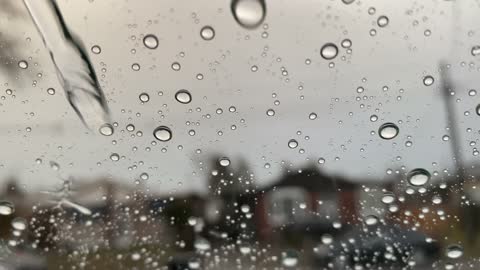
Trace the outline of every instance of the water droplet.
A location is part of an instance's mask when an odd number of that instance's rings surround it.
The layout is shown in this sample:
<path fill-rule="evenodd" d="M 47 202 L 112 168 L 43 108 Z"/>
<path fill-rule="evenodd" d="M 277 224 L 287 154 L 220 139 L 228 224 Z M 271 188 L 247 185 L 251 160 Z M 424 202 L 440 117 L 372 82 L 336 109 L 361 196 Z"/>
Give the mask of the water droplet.
<path fill-rule="evenodd" d="M 140 174 L 140 178 L 143 180 L 148 180 L 149 179 L 149 175 L 148 174 L 144 172 L 145 173 Z"/>
<path fill-rule="evenodd" d="M 168 127 L 164 126 L 159 126 L 154 130 L 153 134 L 156 139 L 164 142 L 169 141 L 172 137 L 172 133 L 170 129 Z"/>
<path fill-rule="evenodd" d="M 152 34 L 148 34 L 143 38 L 143 42 L 145 46 L 146 47 L 150 49 L 156 49 L 158 46 L 158 40 L 156 36 Z"/>
<path fill-rule="evenodd" d="M 131 70 L 138 71 L 140 70 L 140 65 L 138 63 L 133 63 L 135 64 L 132 64 L 131 68 L 133 69 Z"/>
<path fill-rule="evenodd" d="M 242 213 L 249 213 L 250 211 L 250 206 L 248 205 L 242 205 L 241 208 Z"/>
<path fill-rule="evenodd" d="M 377 25 L 380 27 L 384 27 L 388 25 L 389 21 L 388 17 L 384 16 L 380 16 L 377 20 Z"/>
<path fill-rule="evenodd" d="M 296 140 L 292 139 L 290 141 L 289 139 L 288 146 L 289 148 L 293 149 L 297 147 L 298 146 L 298 142 Z"/>
<path fill-rule="evenodd" d="M 480 54 L 480 46 L 478 45 L 474 46 L 473 46 L 471 50 L 471 54 L 474 56 L 476 56 Z"/>
<path fill-rule="evenodd" d="M 383 195 L 381 201 L 386 204 L 390 204 L 394 202 L 395 201 L 395 197 L 393 193 L 386 193 L 384 194 Z"/>
<path fill-rule="evenodd" d="M 453 259 L 457 259 L 463 256 L 463 249 L 461 246 L 457 245 L 450 245 L 447 247 L 447 251 L 446 254 L 448 258 Z"/>
<path fill-rule="evenodd" d="M 219 164 L 224 167 L 226 167 L 230 165 L 230 160 L 226 157 L 221 158 L 219 160 Z"/>
<path fill-rule="evenodd" d="M 0 201 L 0 215 L 12 215 L 10 214 L 14 213 L 14 206 L 11 202 L 7 201 Z"/>
<path fill-rule="evenodd" d="M 347 5 L 351 4 L 356 0 L 342 0 L 343 3 Z"/>
<path fill-rule="evenodd" d="M 176 62 L 174 62 L 175 63 L 172 63 L 171 67 L 174 71 L 178 71 L 182 68 L 181 67 L 180 63 Z"/>
<path fill-rule="evenodd" d="M 200 34 L 201 38 L 208 41 L 213 39 L 215 36 L 215 30 L 210 26 L 205 26 L 201 29 Z"/>
<path fill-rule="evenodd" d="M 318 161 L 319 164 L 324 164 L 326 160 L 323 158 L 319 158 Z"/>
<path fill-rule="evenodd" d="M 133 132 L 135 130 L 135 126 L 133 124 L 129 124 L 126 126 L 126 130 L 130 132 Z"/>
<path fill-rule="evenodd" d="M 476 107 L 476 111 L 477 115 L 479 115 L 480 117 L 480 105 L 479 103 Z"/>
<path fill-rule="evenodd" d="M 371 123 L 372 122 L 376 122 L 378 120 L 378 116 L 376 115 L 371 115 L 370 118 Z"/>
<path fill-rule="evenodd" d="M 194 242 L 194 246 L 197 250 L 201 251 L 205 251 L 209 250 L 211 246 L 209 242 L 209 241 L 204 238 L 200 237 L 197 237 Z"/>
<path fill-rule="evenodd" d="M 22 231 L 26 229 L 27 227 L 27 223 L 26 219 L 25 219 L 21 217 L 16 217 L 16 218 L 12 220 L 11 224 L 14 230 Z"/>
<path fill-rule="evenodd" d="M 334 59 L 337 55 L 338 53 L 338 49 L 336 45 L 332 43 L 328 43 L 324 45 L 323 45 L 320 51 L 321 56 L 325 59 L 328 60 Z"/>
<path fill-rule="evenodd" d="M 478 92 L 474 89 L 470 89 L 472 90 L 469 90 L 468 95 L 471 96 L 475 96 L 477 93 Z"/>
<path fill-rule="evenodd" d="M 317 118 L 317 114 L 312 112 L 312 113 L 309 114 L 309 119 L 312 120 L 316 119 Z"/>
<path fill-rule="evenodd" d="M 375 225 L 379 222 L 377 221 L 379 221 L 377 216 L 373 215 L 369 215 L 365 217 L 365 224 L 370 226 Z"/>
<path fill-rule="evenodd" d="M 290 250 L 282 254 L 282 262 L 283 266 L 288 267 L 295 267 L 298 263 L 298 253 L 292 250 Z"/>
<path fill-rule="evenodd" d="M 95 45 L 91 47 L 91 49 L 92 53 L 96 54 L 100 54 L 101 52 L 101 47 L 97 45 Z"/>
<path fill-rule="evenodd" d="M 191 102 L 192 98 L 190 93 L 186 90 L 184 89 L 177 91 L 175 95 L 175 99 L 179 102 L 183 104 L 187 104 Z"/>
<path fill-rule="evenodd" d="M 407 179 L 410 184 L 414 186 L 421 186 L 426 184 L 429 180 L 431 176 L 429 172 L 426 170 L 421 168 L 417 168 L 410 171 L 407 175 Z"/>
<path fill-rule="evenodd" d="M 47 92 L 49 95 L 54 95 L 55 93 L 55 89 L 53 88 L 49 88 L 48 87 Z"/>
<path fill-rule="evenodd" d="M 275 111 L 272 109 L 268 109 L 266 112 L 267 115 L 270 116 L 274 116 L 275 115 Z"/>
<path fill-rule="evenodd" d="M 328 245 L 332 243 L 333 241 L 333 237 L 329 234 L 325 234 L 321 236 L 321 240 L 323 244 Z"/>
<path fill-rule="evenodd" d="M 399 131 L 399 129 L 395 124 L 391 123 L 386 123 L 382 125 L 381 125 L 378 132 L 380 137 L 383 139 L 389 140 L 394 138 L 398 135 Z"/>
<path fill-rule="evenodd" d="M 189 268 L 187 269 L 197 270 L 195 269 L 200 269 L 201 264 L 199 259 L 197 258 L 191 258 L 190 260 L 189 258 L 188 265 Z"/>
<path fill-rule="evenodd" d="M 252 29 L 258 27 L 263 21 L 266 15 L 266 6 L 264 0 L 232 0 L 231 5 L 231 10 L 234 17 L 238 24 L 245 28 Z"/>
<path fill-rule="evenodd" d="M 110 155 L 110 159 L 113 161 L 117 161 L 121 158 L 120 157 L 117 153 L 113 153 Z"/>
<path fill-rule="evenodd" d="M 434 82 L 434 78 L 432 76 L 428 75 L 423 78 L 423 82 L 425 86 L 431 86 Z"/>
<path fill-rule="evenodd" d="M 105 136 L 109 136 L 113 135 L 114 131 L 113 126 L 107 123 L 100 126 L 99 130 L 100 134 L 101 134 Z"/>
<path fill-rule="evenodd" d="M 141 93 L 139 96 L 140 101 L 143 102 L 148 102 L 150 97 L 149 96 L 147 93 Z"/>
<path fill-rule="evenodd" d="M 18 66 L 22 69 L 27 69 L 28 67 L 28 62 L 24 61 L 26 60 L 22 60 L 18 62 Z"/>
<path fill-rule="evenodd" d="M 350 39 L 345 39 L 341 42 L 341 46 L 344 48 L 350 48 L 352 45 L 352 43 Z"/>

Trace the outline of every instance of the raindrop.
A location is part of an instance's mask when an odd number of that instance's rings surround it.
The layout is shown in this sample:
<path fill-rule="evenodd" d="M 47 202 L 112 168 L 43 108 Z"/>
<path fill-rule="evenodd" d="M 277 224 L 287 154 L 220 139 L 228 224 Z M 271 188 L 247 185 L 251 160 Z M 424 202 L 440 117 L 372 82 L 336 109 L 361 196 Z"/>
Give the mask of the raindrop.
<path fill-rule="evenodd" d="M 389 21 L 388 17 L 384 16 L 380 16 L 377 20 L 377 25 L 380 27 L 384 27 L 388 25 Z"/>
<path fill-rule="evenodd" d="M 21 231 L 25 230 L 27 227 L 27 222 L 24 218 L 20 217 L 16 217 L 18 218 L 13 219 L 11 223 L 12 227 L 16 230 Z"/>
<path fill-rule="evenodd" d="M 91 47 L 91 49 L 92 53 L 96 54 L 100 54 L 101 52 L 101 47 L 97 45 L 95 45 Z"/>
<path fill-rule="evenodd" d="M 174 62 L 175 63 L 172 63 L 171 67 L 174 71 L 178 71 L 182 68 L 181 67 L 180 63 L 176 62 Z"/>
<path fill-rule="evenodd" d="M 343 3 L 348 5 L 353 3 L 355 0 L 342 0 Z"/>
<path fill-rule="evenodd" d="M 199 237 L 197 238 L 196 238 L 194 242 L 194 246 L 197 250 L 201 251 L 205 251 L 210 249 L 211 245 L 210 245 L 209 241 L 204 238 Z"/>
<path fill-rule="evenodd" d="M 47 92 L 49 95 L 54 95 L 55 93 L 55 89 L 53 88 L 49 88 L 48 87 Z"/>
<path fill-rule="evenodd" d="M 407 179 L 410 184 L 414 186 L 421 186 L 426 184 L 429 180 L 431 176 L 429 172 L 426 170 L 421 168 L 417 168 L 410 171 L 407 175 Z"/>
<path fill-rule="evenodd" d="M 131 70 L 138 71 L 140 70 L 140 65 L 138 63 L 133 63 L 135 64 L 132 64 L 131 68 L 133 69 Z"/>
<path fill-rule="evenodd" d="M 288 146 L 289 148 L 293 149 L 297 147 L 298 146 L 298 142 L 296 140 L 292 139 L 290 141 L 289 139 Z"/>
<path fill-rule="evenodd" d="M 434 82 L 434 78 L 432 76 L 428 75 L 429 76 L 425 76 L 423 79 L 423 82 L 425 86 L 431 86 Z"/>
<path fill-rule="evenodd" d="M 266 112 L 267 115 L 270 116 L 274 116 L 275 115 L 275 111 L 272 109 L 268 109 Z M 480 108 L 480 105 L 479 106 Z"/>
<path fill-rule="evenodd" d="M 309 114 L 309 119 L 312 120 L 316 119 L 317 118 L 317 114 L 312 112 L 312 113 Z"/>
<path fill-rule="evenodd" d="M 341 46 L 344 48 L 350 48 L 352 45 L 352 43 L 350 39 L 345 39 L 341 42 Z"/>
<path fill-rule="evenodd" d="M 231 10 L 233 15 L 235 19 L 241 26 L 245 28 L 252 29 L 258 27 L 263 21 L 266 15 L 266 6 L 264 0 L 232 0 L 231 5 Z"/>
<path fill-rule="evenodd" d="M 473 46 L 471 50 L 471 54 L 474 56 L 476 56 L 480 54 L 480 46 L 478 45 L 474 46 Z"/>
<path fill-rule="evenodd" d="M 143 38 L 143 42 L 146 48 L 147 47 L 149 49 L 156 49 L 158 46 L 158 40 L 156 36 L 152 34 L 148 34 Z"/>
<path fill-rule="evenodd" d="M 12 215 L 10 214 L 14 213 L 14 206 L 11 202 L 5 201 L 0 201 L 0 215 Z"/>
<path fill-rule="evenodd" d="M 226 167 L 230 165 L 230 160 L 226 157 L 224 157 L 219 160 L 219 164 L 224 167 Z"/>
<path fill-rule="evenodd" d="M 323 236 L 322 234 L 321 240 L 323 244 L 328 245 L 332 243 L 333 242 L 333 238 L 332 236 L 328 234 L 324 234 Z"/>
<path fill-rule="evenodd" d="M 27 69 L 28 67 L 28 62 L 24 61 L 26 60 L 22 60 L 18 62 L 18 66 L 22 69 Z"/>
<path fill-rule="evenodd" d="M 172 137 L 172 133 L 170 129 L 168 127 L 164 126 L 159 126 L 154 130 L 153 134 L 156 139 L 164 142 L 169 141 Z"/>
<path fill-rule="evenodd" d="M 336 45 L 332 43 L 328 43 L 324 45 L 323 45 L 320 51 L 321 56 L 325 59 L 327 60 L 331 60 L 335 58 L 336 57 L 338 53 L 338 49 Z"/>
<path fill-rule="evenodd" d="M 297 252 L 293 251 L 294 250 L 290 250 L 282 254 L 283 255 L 282 262 L 283 266 L 288 267 L 295 267 L 298 263 L 298 256 Z"/>
<path fill-rule="evenodd" d="M 139 96 L 140 101 L 143 102 L 148 102 L 150 97 L 149 96 L 147 93 L 141 93 Z"/>
<path fill-rule="evenodd" d="M 210 26 L 205 26 L 201 29 L 200 34 L 201 38 L 208 41 L 213 39 L 215 36 L 215 30 Z"/>
<path fill-rule="evenodd" d="M 381 199 L 382 202 L 386 204 L 390 204 L 394 202 L 395 201 L 395 197 L 393 193 L 387 193 L 383 194 L 383 195 Z"/>
<path fill-rule="evenodd" d="M 118 154 L 117 153 L 113 153 L 110 155 L 110 159 L 113 161 L 118 161 L 120 158 Z"/>
<path fill-rule="evenodd" d="M 374 215 L 369 215 L 365 217 L 365 224 L 369 226 L 376 225 L 378 222 L 378 217 Z"/>
<path fill-rule="evenodd" d="M 378 132 L 380 137 L 383 139 L 389 140 L 394 138 L 398 135 L 399 131 L 399 129 L 395 124 L 391 123 L 386 123 L 382 125 L 381 125 Z"/>
<path fill-rule="evenodd" d="M 370 118 L 371 123 L 372 122 L 376 122 L 378 120 L 378 116 L 376 115 L 371 115 Z"/>
<path fill-rule="evenodd" d="M 109 136 L 113 135 L 114 131 L 113 126 L 107 123 L 100 126 L 99 130 L 100 134 L 101 134 L 105 136 Z"/>
<path fill-rule="evenodd" d="M 446 254 L 448 258 L 453 259 L 457 259 L 463 256 L 463 249 L 461 246 L 457 245 L 450 245 L 447 247 L 447 251 Z"/>
<path fill-rule="evenodd" d="M 177 91 L 175 95 L 175 99 L 179 102 L 183 104 L 187 104 L 191 102 L 192 98 L 190 93 L 186 90 L 184 89 Z"/>
<path fill-rule="evenodd" d="M 477 115 L 479 115 L 480 117 L 480 105 L 479 103 L 476 107 L 476 111 Z"/>

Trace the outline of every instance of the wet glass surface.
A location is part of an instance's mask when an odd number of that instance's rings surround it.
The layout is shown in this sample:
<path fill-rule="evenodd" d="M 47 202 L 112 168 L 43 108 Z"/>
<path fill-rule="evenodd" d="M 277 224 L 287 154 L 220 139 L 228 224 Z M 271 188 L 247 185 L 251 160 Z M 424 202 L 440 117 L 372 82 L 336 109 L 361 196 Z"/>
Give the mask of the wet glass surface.
<path fill-rule="evenodd" d="M 473 0 L 456 1 L 438 0 L 419 1 L 341 0 L 312 1 L 264 0 L 143 1 L 0 0 L 0 137 L 0 269 L 476 269 L 480 268 L 479 212 L 480 194 L 477 187 L 480 175 L 478 150 L 480 106 L 478 97 L 480 49 L 480 2 Z"/>

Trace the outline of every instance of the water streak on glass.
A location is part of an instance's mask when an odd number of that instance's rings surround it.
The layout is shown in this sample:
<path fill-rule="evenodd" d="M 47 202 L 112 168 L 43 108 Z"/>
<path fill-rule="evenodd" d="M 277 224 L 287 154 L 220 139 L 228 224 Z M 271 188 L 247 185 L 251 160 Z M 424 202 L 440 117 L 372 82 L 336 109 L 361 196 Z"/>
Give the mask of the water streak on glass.
<path fill-rule="evenodd" d="M 80 39 L 70 32 L 64 20 L 57 4 L 55 0 L 23 0 L 38 30 L 55 66 L 56 72 L 61 85 L 64 89 L 69 102 L 84 124 L 88 127 L 96 130 L 103 124 L 108 121 L 109 115 L 105 97 L 97 78 L 92 65 Z"/>

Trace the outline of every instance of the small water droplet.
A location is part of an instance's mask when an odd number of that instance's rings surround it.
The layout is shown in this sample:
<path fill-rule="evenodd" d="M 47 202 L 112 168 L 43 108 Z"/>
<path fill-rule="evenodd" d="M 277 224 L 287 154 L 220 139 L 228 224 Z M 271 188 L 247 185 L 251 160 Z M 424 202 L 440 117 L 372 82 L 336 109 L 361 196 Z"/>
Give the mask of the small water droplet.
<path fill-rule="evenodd" d="M 149 96 L 147 93 L 141 93 L 139 96 L 140 101 L 143 102 L 148 102 L 150 97 Z"/>
<path fill-rule="evenodd" d="M 95 45 L 91 47 L 91 49 L 92 53 L 96 54 L 100 54 L 101 52 L 101 47 L 97 45 Z"/>
<path fill-rule="evenodd" d="M 200 237 L 197 237 L 194 242 L 194 247 L 199 251 L 205 251 L 209 250 L 211 246 L 209 241 L 204 238 Z"/>
<path fill-rule="evenodd" d="M 105 136 L 109 136 L 113 135 L 114 131 L 113 126 L 107 123 L 100 126 L 99 130 L 100 134 L 101 134 Z"/>
<path fill-rule="evenodd" d="M 365 220 L 365 224 L 370 226 L 375 225 L 379 222 L 377 221 L 379 221 L 377 216 L 373 215 L 370 215 L 366 216 L 364 220 Z"/>
<path fill-rule="evenodd" d="M 182 68 L 181 67 L 180 63 L 177 62 L 173 62 L 171 66 L 172 70 L 177 71 L 178 71 Z"/>
<path fill-rule="evenodd" d="M 463 256 L 463 249 L 461 246 L 457 245 L 450 245 L 447 247 L 447 251 L 446 254 L 448 258 L 453 259 L 457 259 Z"/>
<path fill-rule="evenodd" d="M 48 94 L 51 95 L 55 95 L 55 89 L 53 88 L 48 88 L 47 91 Z"/>
<path fill-rule="evenodd" d="M 399 131 L 399 129 L 395 124 L 391 123 L 386 123 L 382 125 L 381 125 L 378 132 L 380 137 L 383 139 L 389 140 L 394 138 L 398 135 Z"/>
<path fill-rule="evenodd" d="M 326 245 L 328 245 L 332 243 L 333 241 L 333 237 L 329 234 L 323 234 L 321 238 L 322 243 Z"/>
<path fill-rule="evenodd" d="M 14 206 L 11 202 L 7 201 L 0 201 L 0 215 L 12 215 L 10 214 L 14 213 Z"/>
<path fill-rule="evenodd" d="M 386 193 L 384 194 L 383 195 L 381 201 L 386 204 L 390 204 L 394 202 L 395 201 L 395 197 L 393 193 Z"/>
<path fill-rule="evenodd" d="M 156 49 L 158 46 L 158 40 L 156 36 L 152 34 L 148 34 L 143 38 L 143 42 L 146 48 L 147 47 L 149 49 Z"/>
<path fill-rule="evenodd" d="M 275 111 L 272 109 L 268 109 L 266 112 L 267 115 L 270 116 L 274 116 L 275 115 Z"/>
<path fill-rule="evenodd" d="M 434 78 L 432 76 L 428 75 L 423 78 L 423 82 L 425 86 L 431 86 L 434 82 Z"/>
<path fill-rule="evenodd" d="M 16 217 L 16 218 L 12 220 L 11 224 L 14 229 L 20 231 L 22 231 L 26 229 L 27 227 L 27 223 L 26 219 L 25 219 L 21 217 Z"/>
<path fill-rule="evenodd" d="M 350 48 L 352 45 L 352 43 L 350 39 L 345 39 L 341 42 L 341 46 L 344 48 Z"/>
<path fill-rule="evenodd" d="M 478 45 L 474 46 L 471 48 L 471 54 L 474 56 L 476 56 L 480 54 L 480 46 Z"/>
<path fill-rule="evenodd" d="M 286 267 L 295 267 L 298 263 L 298 253 L 292 250 L 290 250 L 282 254 L 282 265 Z"/>
<path fill-rule="evenodd" d="M 231 5 L 231 10 L 234 17 L 238 24 L 245 28 L 252 29 L 258 27 L 263 21 L 266 15 L 266 6 L 264 0 L 232 0 Z"/>
<path fill-rule="evenodd" d="M 219 164 L 224 167 L 226 167 L 230 165 L 230 160 L 226 157 L 221 158 L 219 160 Z"/>
<path fill-rule="evenodd" d="M 131 68 L 133 69 L 131 70 L 138 71 L 140 70 L 140 65 L 138 63 L 133 63 L 135 64 L 132 64 Z"/>
<path fill-rule="evenodd" d="M 179 102 L 183 104 L 187 104 L 191 102 L 192 98 L 190 93 L 186 90 L 184 89 L 177 91 L 175 95 L 175 99 Z"/>
<path fill-rule="evenodd" d="M 113 161 L 117 161 L 121 158 L 120 157 L 117 153 L 113 153 L 110 155 L 110 159 Z"/>
<path fill-rule="evenodd" d="M 410 171 L 407 175 L 407 179 L 410 184 L 414 186 L 420 186 L 424 185 L 428 182 L 431 177 L 430 173 L 426 170 L 421 168 L 417 168 Z"/>
<path fill-rule="evenodd" d="M 320 51 L 321 56 L 325 59 L 327 60 L 331 60 L 335 58 L 336 57 L 338 53 L 338 49 L 336 45 L 332 43 L 328 43 L 324 45 L 323 45 Z"/>
<path fill-rule="evenodd" d="M 215 36 L 215 30 L 210 26 L 205 26 L 201 29 L 200 34 L 201 38 L 208 41 L 213 39 Z"/>
<path fill-rule="evenodd" d="M 377 20 L 377 25 L 380 27 L 384 27 L 388 25 L 389 21 L 388 17 L 386 16 L 380 16 Z"/>
<path fill-rule="evenodd" d="M 28 67 L 28 62 L 24 61 L 26 60 L 22 60 L 18 62 L 18 66 L 22 69 L 27 69 Z"/>
<path fill-rule="evenodd" d="M 298 142 L 294 139 L 292 139 L 288 141 L 288 147 L 292 149 L 296 148 L 298 146 Z"/>
<path fill-rule="evenodd" d="M 316 119 L 317 118 L 317 114 L 312 112 L 312 113 L 309 114 L 309 119 L 312 120 Z"/>
<path fill-rule="evenodd" d="M 169 141 L 172 137 L 172 133 L 170 129 L 168 127 L 164 126 L 159 126 L 154 130 L 153 134 L 156 139 L 164 142 Z"/>

